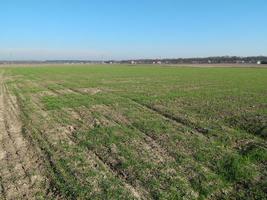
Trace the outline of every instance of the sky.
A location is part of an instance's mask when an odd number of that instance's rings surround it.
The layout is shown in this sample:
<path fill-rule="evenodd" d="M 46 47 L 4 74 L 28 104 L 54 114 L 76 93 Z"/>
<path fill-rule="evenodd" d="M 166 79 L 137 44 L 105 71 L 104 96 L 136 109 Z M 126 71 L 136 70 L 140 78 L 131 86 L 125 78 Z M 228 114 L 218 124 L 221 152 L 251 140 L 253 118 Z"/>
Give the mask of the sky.
<path fill-rule="evenodd" d="M 117 59 L 164 58 L 197 57 L 234 55 L 239 56 L 253 56 L 262 55 L 267 56 L 267 0 L 261 0 L 44 0 L 0 0 L 0 60 L 44 60 L 65 59 L 98 60 Z"/>

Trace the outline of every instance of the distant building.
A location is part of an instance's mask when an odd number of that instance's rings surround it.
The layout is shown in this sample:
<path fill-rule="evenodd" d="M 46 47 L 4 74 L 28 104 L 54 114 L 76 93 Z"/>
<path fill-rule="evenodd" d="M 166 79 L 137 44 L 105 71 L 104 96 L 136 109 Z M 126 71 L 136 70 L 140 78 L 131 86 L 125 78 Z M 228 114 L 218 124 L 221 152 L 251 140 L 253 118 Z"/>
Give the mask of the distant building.
<path fill-rule="evenodd" d="M 135 61 L 131 61 L 131 64 L 136 64 L 136 62 Z"/>
<path fill-rule="evenodd" d="M 261 61 L 257 61 L 257 64 L 260 65 L 261 63 Z"/>

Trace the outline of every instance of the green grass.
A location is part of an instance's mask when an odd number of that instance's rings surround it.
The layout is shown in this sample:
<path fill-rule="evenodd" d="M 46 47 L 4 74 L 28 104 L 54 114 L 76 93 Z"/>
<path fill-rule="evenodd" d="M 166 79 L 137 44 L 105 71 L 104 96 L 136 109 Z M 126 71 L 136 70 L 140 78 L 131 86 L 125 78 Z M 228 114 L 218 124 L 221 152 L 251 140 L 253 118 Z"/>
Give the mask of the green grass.
<path fill-rule="evenodd" d="M 155 199 L 266 199 L 267 159 L 266 131 L 267 121 L 267 69 L 247 68 L 190 68 L 159 66 L 100 66 L 25 67 L 0 69 L 10 78 L 6 83 L 19 98 L 23 122 L 29 138 L 40 147 L 44 156 L 54 161 L 45 163 L 48 178 L 57 193 L 66 198 L 111 199 L 125 199 L 138 197 L 129 187 L 133 188 L 141 197 Z M 76 129 L 70 133 L 59 133 L 61 129 L 70 126 Z M 86 89 L 99 89 L 97 93 L 89 93 Z"/>

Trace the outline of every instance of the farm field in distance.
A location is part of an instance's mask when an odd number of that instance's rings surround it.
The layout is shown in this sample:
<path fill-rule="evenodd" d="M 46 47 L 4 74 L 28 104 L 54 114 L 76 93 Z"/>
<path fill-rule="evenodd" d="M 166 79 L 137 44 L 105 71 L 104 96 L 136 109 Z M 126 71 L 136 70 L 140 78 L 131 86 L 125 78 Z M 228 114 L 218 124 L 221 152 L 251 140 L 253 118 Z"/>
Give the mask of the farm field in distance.
<path fill-rule="evenodd" d="M 267 68 L 206 68 L 135 65 L 87 65 L 66 66 L 20 67 L 4 67 L 0 69 L 0 199 L 132 199 L 267 199 Z"/>

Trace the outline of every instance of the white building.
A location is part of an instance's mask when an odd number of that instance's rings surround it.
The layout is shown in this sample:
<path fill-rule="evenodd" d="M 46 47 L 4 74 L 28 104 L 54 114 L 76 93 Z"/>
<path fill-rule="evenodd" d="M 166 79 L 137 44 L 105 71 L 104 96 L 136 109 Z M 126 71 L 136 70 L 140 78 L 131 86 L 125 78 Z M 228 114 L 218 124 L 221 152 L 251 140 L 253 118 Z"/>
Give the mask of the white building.
<path fill-rule="evenodd" d="M 257 61 L 257 64 L 260 65 L 261 63 L 261 61 Z"/>

